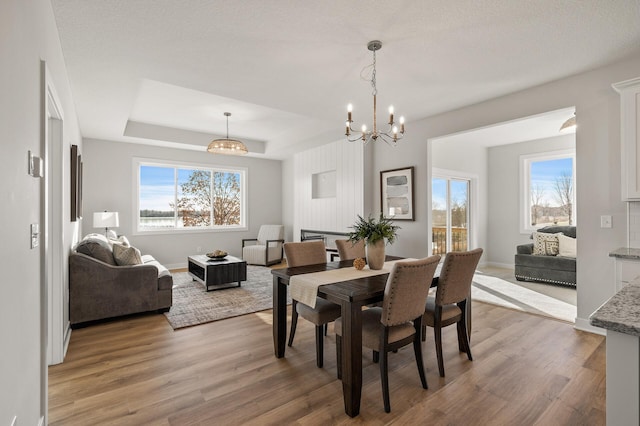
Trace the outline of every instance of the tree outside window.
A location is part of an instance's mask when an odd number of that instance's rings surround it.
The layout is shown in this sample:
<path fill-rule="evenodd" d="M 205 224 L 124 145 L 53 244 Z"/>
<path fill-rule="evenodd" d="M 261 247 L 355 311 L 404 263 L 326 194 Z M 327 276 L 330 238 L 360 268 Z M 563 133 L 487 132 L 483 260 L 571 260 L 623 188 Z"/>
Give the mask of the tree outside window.
<path fill-rule="evenodd" d="M 558 153 L 550 153 L 525 156 L 522 161 L 524 188 L 523 195 L 524 199 L 523 224 L 523 230 L 530 230 L 552 225 L 575 225 L 575 213 L 574 209 L 575 201 L 575 156 L 573 152 L 562 151 Z"/>
<path fill-rule="evenodd" d="M 244 197 L 243 188 L 244 170 L 219 170 L 200 168 L 187 168 L 168 166 L 145 165 L 141 164 L 139 168 L 140 183 L 139 188 L 139 230 L 200 229 L 234 227 L 243 226 L 243 203 Z"/>

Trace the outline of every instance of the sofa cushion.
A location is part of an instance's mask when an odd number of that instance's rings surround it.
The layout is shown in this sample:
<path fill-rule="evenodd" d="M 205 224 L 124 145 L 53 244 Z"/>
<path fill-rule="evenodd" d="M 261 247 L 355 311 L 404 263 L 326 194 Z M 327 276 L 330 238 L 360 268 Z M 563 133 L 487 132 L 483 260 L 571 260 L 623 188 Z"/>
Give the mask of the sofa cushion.
<path fill-rule="evenodd" d="M 121 244 L 113 244 L 113 256 L 118 266 L 122 266 L 142 264 L 142 261 L 140 252 L 137 248 L 133 247 L 127 247 Z"/>
<path fill-rule="evenodd" d="M 576 258 L 577 254 L 576 255 L 577 249 L 577 242 L 576 238 L 572 238 L 564 235 L 558 235 L 559 245 L 559 250 L 558 255 L 561 256 L 573 258 Z"/>
<path fill-rule="evenodd" d="M 535 255 L 556 256 L 559 251 L 559 242 L 558 237 L 561 233 L 552 234 L 541 232 L 534 232 L 533 235 L 534 242 L 533 253 Z"/>
<path fill-rule="evenodd" d="M 81 253 L 106 263 L 112 265 L 117 265 L 113 255 L 112 249 L 107 240 L 103 235 L 97 234 L 89 234 L 81 241 L 77 245 L 75 249 L 78 253 Z"/>
<path fill-rule="evenodd" d="M 576 259 L 574 258 L 557 256 L 542 256 L 520 255 L 515 255 L 515 265 L 535 268 L 542 270 L 554 270 L 569 271 L 576 272 Z"/>

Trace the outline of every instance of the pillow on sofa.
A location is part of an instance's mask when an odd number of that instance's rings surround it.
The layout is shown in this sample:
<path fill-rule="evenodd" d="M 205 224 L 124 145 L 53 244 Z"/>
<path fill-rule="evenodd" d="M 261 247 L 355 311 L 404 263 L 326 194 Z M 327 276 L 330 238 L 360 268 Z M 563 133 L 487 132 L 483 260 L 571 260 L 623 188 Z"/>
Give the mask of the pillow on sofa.
<path fill-rule="evenodd" d="M 559 244 L 559 250 L 558 255 L 560 256 L 567 257 L 576 258 L 577 252 L 577 239 L 569 237 L 562 234 L 558 236 Z"/>
<path fill-rule="evenodd" d="M 81 241 L 76 245 L 75 250 L 79 253 L 81 253 L 111 265 L 116 265 L 112 250 L 105 236 L 98 234 L 89 234 Z"/>
<path fill-rule="evenodd" d="M 559 241 L 558 236 L 563 235 L 562 233 L 549 234 L 549 233 L 534 232 L 533 235 L 534 242 L 533 253 L 535 255 L 541 255 L 554 256 L 558 255 L 559 249 Z"/>
<path fill-rule="evenodd" d="M 142 264 L 141 256 L 140 252 L 137 248 L 133 247 L 127 247 L 121 244 L 113 244 L 113 256 L 118 266 L 124 266 Z"/>
<path fill-rule="evenodd" d="M 123 235 L 120 236 L 115 238 L 111 238 L 110 237 L 109 242 L 111 245 L 116 244 L 120 244 L 126 247 L 127 247 L 131 246 L 128 239 Z"/>

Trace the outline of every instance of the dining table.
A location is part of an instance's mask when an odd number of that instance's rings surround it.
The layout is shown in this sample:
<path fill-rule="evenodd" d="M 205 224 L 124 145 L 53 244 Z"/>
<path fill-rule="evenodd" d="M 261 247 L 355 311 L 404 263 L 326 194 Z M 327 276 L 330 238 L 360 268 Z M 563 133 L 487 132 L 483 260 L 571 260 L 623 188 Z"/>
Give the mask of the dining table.
<path fill-rule="evenodd" d="M 353 418 L 359 414 L 362 388 L 362 308 L 367 305 L 383 301 L 385 287 L 389 272 L 376 275 L 368 276 L 322 285 L 317 290 L 318 296 L 341 306 L 342 329 L 342 381 L 344 405 L 346 414 Z M 274 350 L 276 358 L 283 358 L 285 354 L 287 326 L 287 295 L 290 278 L 296 275 L 314 273 L 342 268 L 353 267 L 353 260 L 347 260 L 297 267 L 272 269 L 273 281 L 273 338 Z M 470 334 L 470 309 L 471 303 L 467 303 L 467 310 L 468 331 Z M 386 256 L 386 261 L 402 260 L 402 257 L 392 256 Z M 438 277 L 434 276 L 431 286 L 437 285 Z"/>

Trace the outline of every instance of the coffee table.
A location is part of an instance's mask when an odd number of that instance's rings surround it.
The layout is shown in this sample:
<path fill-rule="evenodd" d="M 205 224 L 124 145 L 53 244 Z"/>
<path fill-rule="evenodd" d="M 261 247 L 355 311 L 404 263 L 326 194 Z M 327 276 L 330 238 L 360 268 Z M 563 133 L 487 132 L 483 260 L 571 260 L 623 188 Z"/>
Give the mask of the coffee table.
<path fill-rule="evenodd" d="M 194 280 L 202 283 L 207 291 L 218 290 L 239 287 L 241 286 L 241 281 L 247 280 L 247 265 L 244 260 L 231 256 L 227 256 L 222 259 L 211 259 L 204 255 L 193 255 L 188 257 L 188 271 Z"/>

